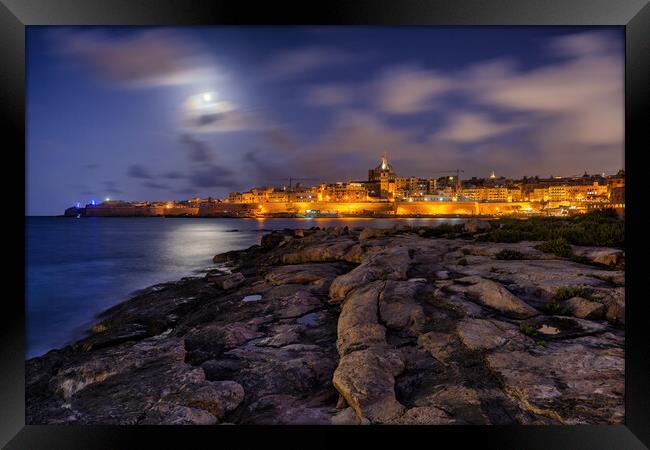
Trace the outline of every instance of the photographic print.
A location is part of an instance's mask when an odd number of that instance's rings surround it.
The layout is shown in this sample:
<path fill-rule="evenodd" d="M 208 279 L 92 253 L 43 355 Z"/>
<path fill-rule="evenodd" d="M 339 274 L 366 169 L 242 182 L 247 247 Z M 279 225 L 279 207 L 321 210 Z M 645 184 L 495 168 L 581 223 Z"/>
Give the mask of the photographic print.
<path fill-rule="evenodd" d="M 167 425 L 542 425 L 621 424 L 625 423 L 625 293 L 624 28 L 573 26 L 291 26 L 199 26 L 195 27 L 27 26 L 26 31 L 26 424 Z"/>

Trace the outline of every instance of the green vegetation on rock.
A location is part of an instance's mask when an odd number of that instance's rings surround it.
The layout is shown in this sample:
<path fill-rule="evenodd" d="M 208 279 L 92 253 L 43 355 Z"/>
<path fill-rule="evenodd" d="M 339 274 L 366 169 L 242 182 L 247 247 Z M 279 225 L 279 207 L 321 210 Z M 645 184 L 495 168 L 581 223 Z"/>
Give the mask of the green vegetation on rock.
<path fill-rule="evenodd" d="M 589 298 L 590 291 L 586 288 L 581 286 L 574 287 L 568 286 L 570 287 L 562 287 L 558 288 L 553 297 L 553 301 L 564 301 L 574 297 L 578 297 Z"/>
<path fill-rule="evenodd" d="M 525 259 L 523 254 L 516 250 L 504 249 L 495 254 L 495 258 L 499 260 L 520 260 Z"/>
<path fill-rule="evenodd" d="M 523 241 L 550 241 L 561 238 L 574 245 L 591 246 L 606 246 L 620 248 L 624 248 L 624 221 L 616 216 L 614 210 L 595 210 L 583 215 L 566 218 L 556 217 L 532 217 L 527 219 L 501 218 L 492 222 L 492 228 L 484 234 L 477 236 L 477 240 L 492 242 L 502 242 L 513 243 Z"/>
<path fill-rule="evenodd" d="M 521 324 L 520 325 L 520 331 L 524 334 L 530 337 L 534 337 L 537 336 L 537 332 L 535 328 L 532 325 L 523 323 Z"/>
<path fill-rule="evenodd" d="M 573 256 L 572 248 L 568 241 L 564 238 L 560 237 L 555 239 L 550 240 L 536 246 L 535 247 L 536 249 L 546 253 L 550 253 L 560 257 L 569 258 Z"/>
<path fill-rule="evenodd" d="M 542 310 L 548 314 L 555 315 L 571 315 L 571 309 L 560 304 L 556 301 L 553 301 L 546 303 L 542 306 Z"/>

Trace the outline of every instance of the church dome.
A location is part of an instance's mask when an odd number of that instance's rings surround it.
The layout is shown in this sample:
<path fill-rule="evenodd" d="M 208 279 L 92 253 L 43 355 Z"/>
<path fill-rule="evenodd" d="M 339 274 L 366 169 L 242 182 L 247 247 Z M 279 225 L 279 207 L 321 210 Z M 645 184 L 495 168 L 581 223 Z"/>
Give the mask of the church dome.
<path fill-rule="evenodd" d="M 387 156 L 385 153 L 381 158 L 381 162 L 375 167 L 375 171 L 384 171 L 393 172 L 393 168 L 391 164 L 388 161 Z"/>

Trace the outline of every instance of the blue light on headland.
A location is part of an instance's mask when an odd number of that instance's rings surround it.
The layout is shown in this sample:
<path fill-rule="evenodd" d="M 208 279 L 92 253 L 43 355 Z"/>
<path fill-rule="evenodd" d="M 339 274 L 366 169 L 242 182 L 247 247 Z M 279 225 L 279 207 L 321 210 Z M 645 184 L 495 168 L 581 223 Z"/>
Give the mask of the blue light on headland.
<path fill-rule="evenodd" d="M 76 208 L 80 208 L 80 202 L 76 202 Z"/>
<path fill-rule="evenodd" d="M 96 204 L 95 200 L 91 200 L 91 205 L 95 206 Z"/>

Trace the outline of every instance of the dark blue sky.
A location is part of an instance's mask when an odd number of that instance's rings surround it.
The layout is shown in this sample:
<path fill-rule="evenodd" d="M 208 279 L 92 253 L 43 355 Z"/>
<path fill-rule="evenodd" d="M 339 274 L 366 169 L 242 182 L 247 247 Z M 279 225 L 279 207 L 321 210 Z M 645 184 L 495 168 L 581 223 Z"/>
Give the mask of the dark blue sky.
<path fill-rule="evenodd" d="M 488 175 L 492 171 L 505 176 L 573 174 L 588 172 L 614 172 L 623 166 L 623 28 L 583 27 L 271 27 L 203 27 L 181 28 L 113 27 L 28 27 L 27 170 L 27 212 L 31 215 L 59 214 L 74 202 L 88 203 L 91 199 L 158 200 L 184 199 L 193 196 L 221 196 L 256 185 L 285 184 L 288 176 L 309 178 L 306 183 L 363 178 L 385 150 L 399 175 L 433 177 L 436 171 L 461 168 L 467 177 Z"/>

